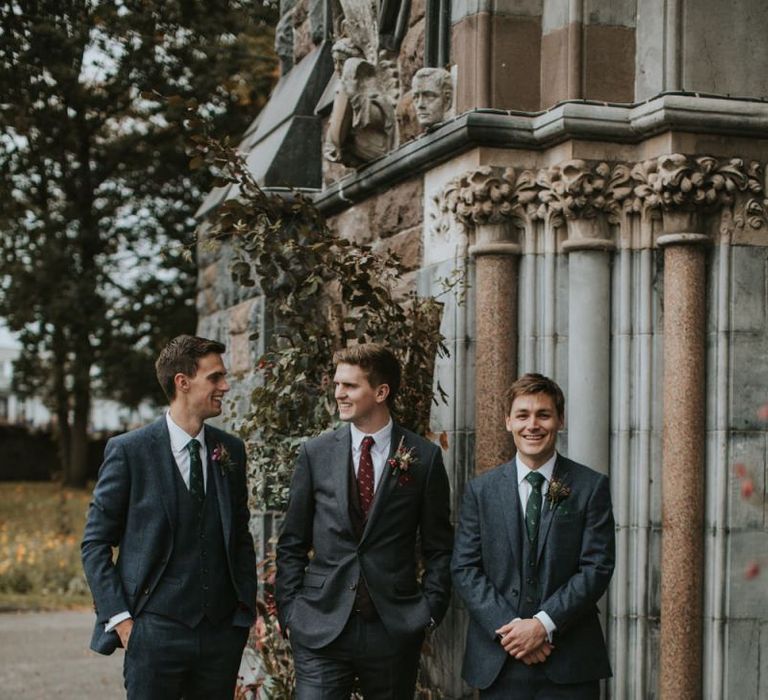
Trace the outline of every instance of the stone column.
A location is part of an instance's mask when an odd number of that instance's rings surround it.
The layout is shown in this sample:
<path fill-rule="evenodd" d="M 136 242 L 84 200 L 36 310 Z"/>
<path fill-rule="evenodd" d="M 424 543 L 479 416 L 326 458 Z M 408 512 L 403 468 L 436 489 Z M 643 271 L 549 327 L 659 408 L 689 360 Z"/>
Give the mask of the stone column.
<path fill-rule="evenodd" d="M 568 432 L 568 457 L 606 474 L 609 470 L 610 453 L 611 305 L 611 253 L 616 247 L 610 239 L 606 220 L 601 216 L 587 219 L 571 219 L 567 221 L 569 237 L 562 249 L 569 253 L 568 270 L 569 281 L 568 382 L 566 421 Z"/>
<path fill-rule="evenodd" d="M 510 233 L 515 228 L 510 223 L 478 224 L 476 228 L 476 243 L 469 250 L 474 257 L 476 266 L 475 314 L 476 318 L 475 421 L 475 470 L 479 473 L 510 459 L 514 452 L 512 436 L 506 431 L 503 399 L 504 393 L 516 377 L 517 366 L 518 268 L 521 249 L 518 243 L 512 241 Z"/>
<path fill-rule="evenodd" d="M 706 269 L 708 236 L 685 231 L 696 231 L 692 217 L 681 215 L 674 216 L 664 212 L 664 234 L 656 241 L 664 250 L 664 330 L 662 500 L 661 625 L 660 654 L 660 699 L 665 700 L 698 700 L 701 696 L 702 661 L 703 533 L 705 451 Z"/>

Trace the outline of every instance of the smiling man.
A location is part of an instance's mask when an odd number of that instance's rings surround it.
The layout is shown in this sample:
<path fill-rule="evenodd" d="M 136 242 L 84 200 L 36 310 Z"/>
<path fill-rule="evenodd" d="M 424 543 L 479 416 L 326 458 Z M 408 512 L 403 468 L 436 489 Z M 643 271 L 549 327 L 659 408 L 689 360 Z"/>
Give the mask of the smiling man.
<path fill-rule="evenodd" d="M 382 345 L 366 343 L 336 353 L 334 387 L 340 418 L 350 424 L 306 442 L 301 448 L 292 481 L 289 502 L 277 548 L 276 596 L 280 622 L 291 643 L 294 657 L 297 700 L 348 700 L 357 678 L 365 700 L 409 700 L 413 699 L 422 642 L 426 631 L 441 621 L 450 599 L 450 560 L 453 532 L 450 520 L 449 485 L 439 448 L 394 422 L 391 414 L 400 383 L 400 367 L 394 355 Z M 424 573 L 418 578 L 417 535 Z"/>
<path fill-rule="evenodd" d="M 555 452 L 557 435 L 563 427 L 565 402 L 560 386 L 540 374 L 525 374 L 507 391 L 506 428 L 512 433 L 517 452 L 515 459 L 483 474 L 466 484 L 452 563 L 453 582 L 470 615 L 462 674 L 469 685 L 480 689 L 480 698 L 512 700 L 598 700 L 600 679 L 612 675 L 596 606 L 609 584 L 614 566 L 614 525 L 608 478 Z"/>
<path fill-rule="evenodd" d="M 240 440 L 203 422 L 221 413 L 223 396 L 230 390 L 222 357 L 226 346 L 211 340 L 182 334 L 165 346 L 156 363 L 156 375 L 171 404 L 167 413 L 150 425 L 109 440 L 90 508 L 82 545 L 83 566 L 93 595 L 97 621 L 90 648 L 109 655 L 119 646 L 125 647 L 124 676 L 127 697 L 135 700 L 211 699 L 232 700 L 241 655 L 254 617 L 257 587 L 255 555 L 248 520 L 244 446 Z M 118 559 L 113 563 L 113 547 L 120 549 Z"/>

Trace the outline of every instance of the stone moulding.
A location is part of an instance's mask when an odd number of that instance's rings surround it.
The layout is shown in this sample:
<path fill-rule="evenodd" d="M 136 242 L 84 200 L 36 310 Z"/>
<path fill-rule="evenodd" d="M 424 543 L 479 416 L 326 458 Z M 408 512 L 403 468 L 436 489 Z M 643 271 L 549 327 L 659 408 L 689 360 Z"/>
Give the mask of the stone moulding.
<path fill-rule="evenodd" d="M 626 143 L 639 143 L 655 135 L 669 130 L 753 138 L 768 138 L 768 102 L 679 94 L 663 94 L 640 105 L 612 105 L 583 102 L 565 102 L 544 113 L 523 113 L 483 109 L 464 113 L 446 122 L 436 129 L 404 144 L 395 150 L 316 194 L 314 200 L 323 213 L 331 215 L 400 181 L 430 170 L 470 149 L 480 146 L 542 150 L 571 139 L 582 139 Z M 343 188 L 345 200 L 339 196 Z"/>
<path fill-rule="evenodd" d="M 695 216 L 714 213 L 741 205 L 737 218 L 746 220 L 755 229 L 768 223 L 768 199 L 763 199 L 762 166 L 756 161 L 746 162 L 740 158 L 719 159 L 708 156 L 693 157 L 682 154 L 668 154 L 636 163 L 610 163 L 572 160 L 545 169 L 518 171 L 487 166 L 454 177 L 434 199 L 438 231 L 448 215 L 465 227 L 498 223 L 509 219 L 542 220 L 555 227 L 567 225 L 573 239 L 567 247 L 612 247 L 606 229 L 596 225 L 592 230 L 598 234 L 591 238 L 584 238 L 583 228 L 575 223 L 601 218 L 612 224 L 620 223 L 622 215 L 661 213 L 676 228 L 675 223 L 686 221 Z"/>

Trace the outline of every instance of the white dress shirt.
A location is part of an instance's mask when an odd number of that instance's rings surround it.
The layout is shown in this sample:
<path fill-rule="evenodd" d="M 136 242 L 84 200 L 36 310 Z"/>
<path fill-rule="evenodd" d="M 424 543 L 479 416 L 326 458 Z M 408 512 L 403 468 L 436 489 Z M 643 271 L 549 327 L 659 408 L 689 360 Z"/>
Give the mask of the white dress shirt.
<path fill-rule="evenodd" d="M 528 466 L 523 463 L 518 454 L 515 459 L 517 472 L 518 491 L 522 510 L 521 513 L 525 514 L 528 499 L 532 491 L 532 487 L 525 477 L 532 471 Z M 542 499 L 544 500 L 548 491 L 558 453 L 554 453 L 552 457 L 544 464 L 536 470 L 540 474 L 546 479 L 541 487 Z M 547 634 L 550 644 L 552 641 L 552 634 L 557 628 L 555 624 L 547 613 L 543 610 L 536 613 L 534 617 L 538 619 L 546 629 Z"/>
<path fill-rule="evenodd" d="M 200 445 L 199 451 L 202 463 L 204 490 L 207 491 L 207 465 L 208 457 L 204 437 L 204 425 L 196 436 L 191 436 L 174 422 L 170 414 L 170 410 L 166 414 L 166 418 L 170 439 L 172 452 L 181 476 L 188 489 L 190 482 L 190 455 L 187 446 L 192 439 L 196 439 Z"/>
<path fill-rule="evenodd" d="M 363 438 L 369 435 L 374 438 L 374 444 L 371 448 L 371 454 L 374 470 L 374 491 L 377 489 L 383 475 L 390 449 L 393 423 L 391 418 L 388 423 L 381 429 L 375 433 L 365 433 L 359 430 L 354 424 L 350 424 L 351 430 L 352 454 L 352 460 L 355 473 L 357 477 L 361 452 L 361 445 Z"/>
<path fill-rule="evenodd" d="M 204 490 L 207 490 L 207 451 L 204 438 L 204 425 L 196 436 L 192 437 L 174 422 L 170 415 L 170 410 L 165 415 L 169 433 L 172 453 L 175 461 L 185 485 L 189 488 L 190 480 L 190 456 L 187 446 L 191 439 L 196 439 L 200 444 L 199 451 L 202 463 Z M 105 631 L 108 632 L 121 622 L 132 617 L 128 611 L 124 611 L 111 617 L 105 625 Z"/>

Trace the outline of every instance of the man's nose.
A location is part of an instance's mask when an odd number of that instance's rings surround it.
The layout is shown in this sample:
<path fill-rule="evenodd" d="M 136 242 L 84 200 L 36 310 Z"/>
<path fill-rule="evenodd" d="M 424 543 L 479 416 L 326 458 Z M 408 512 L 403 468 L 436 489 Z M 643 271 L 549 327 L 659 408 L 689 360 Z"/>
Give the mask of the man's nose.
<path fill-rule="evenodd" d="M 224 379 L 223 381 L 222 379 L 221 391 L 225 392 L 229 391 L 231 387 L 229 383 L 228 383 L 226 379 Z"/>

